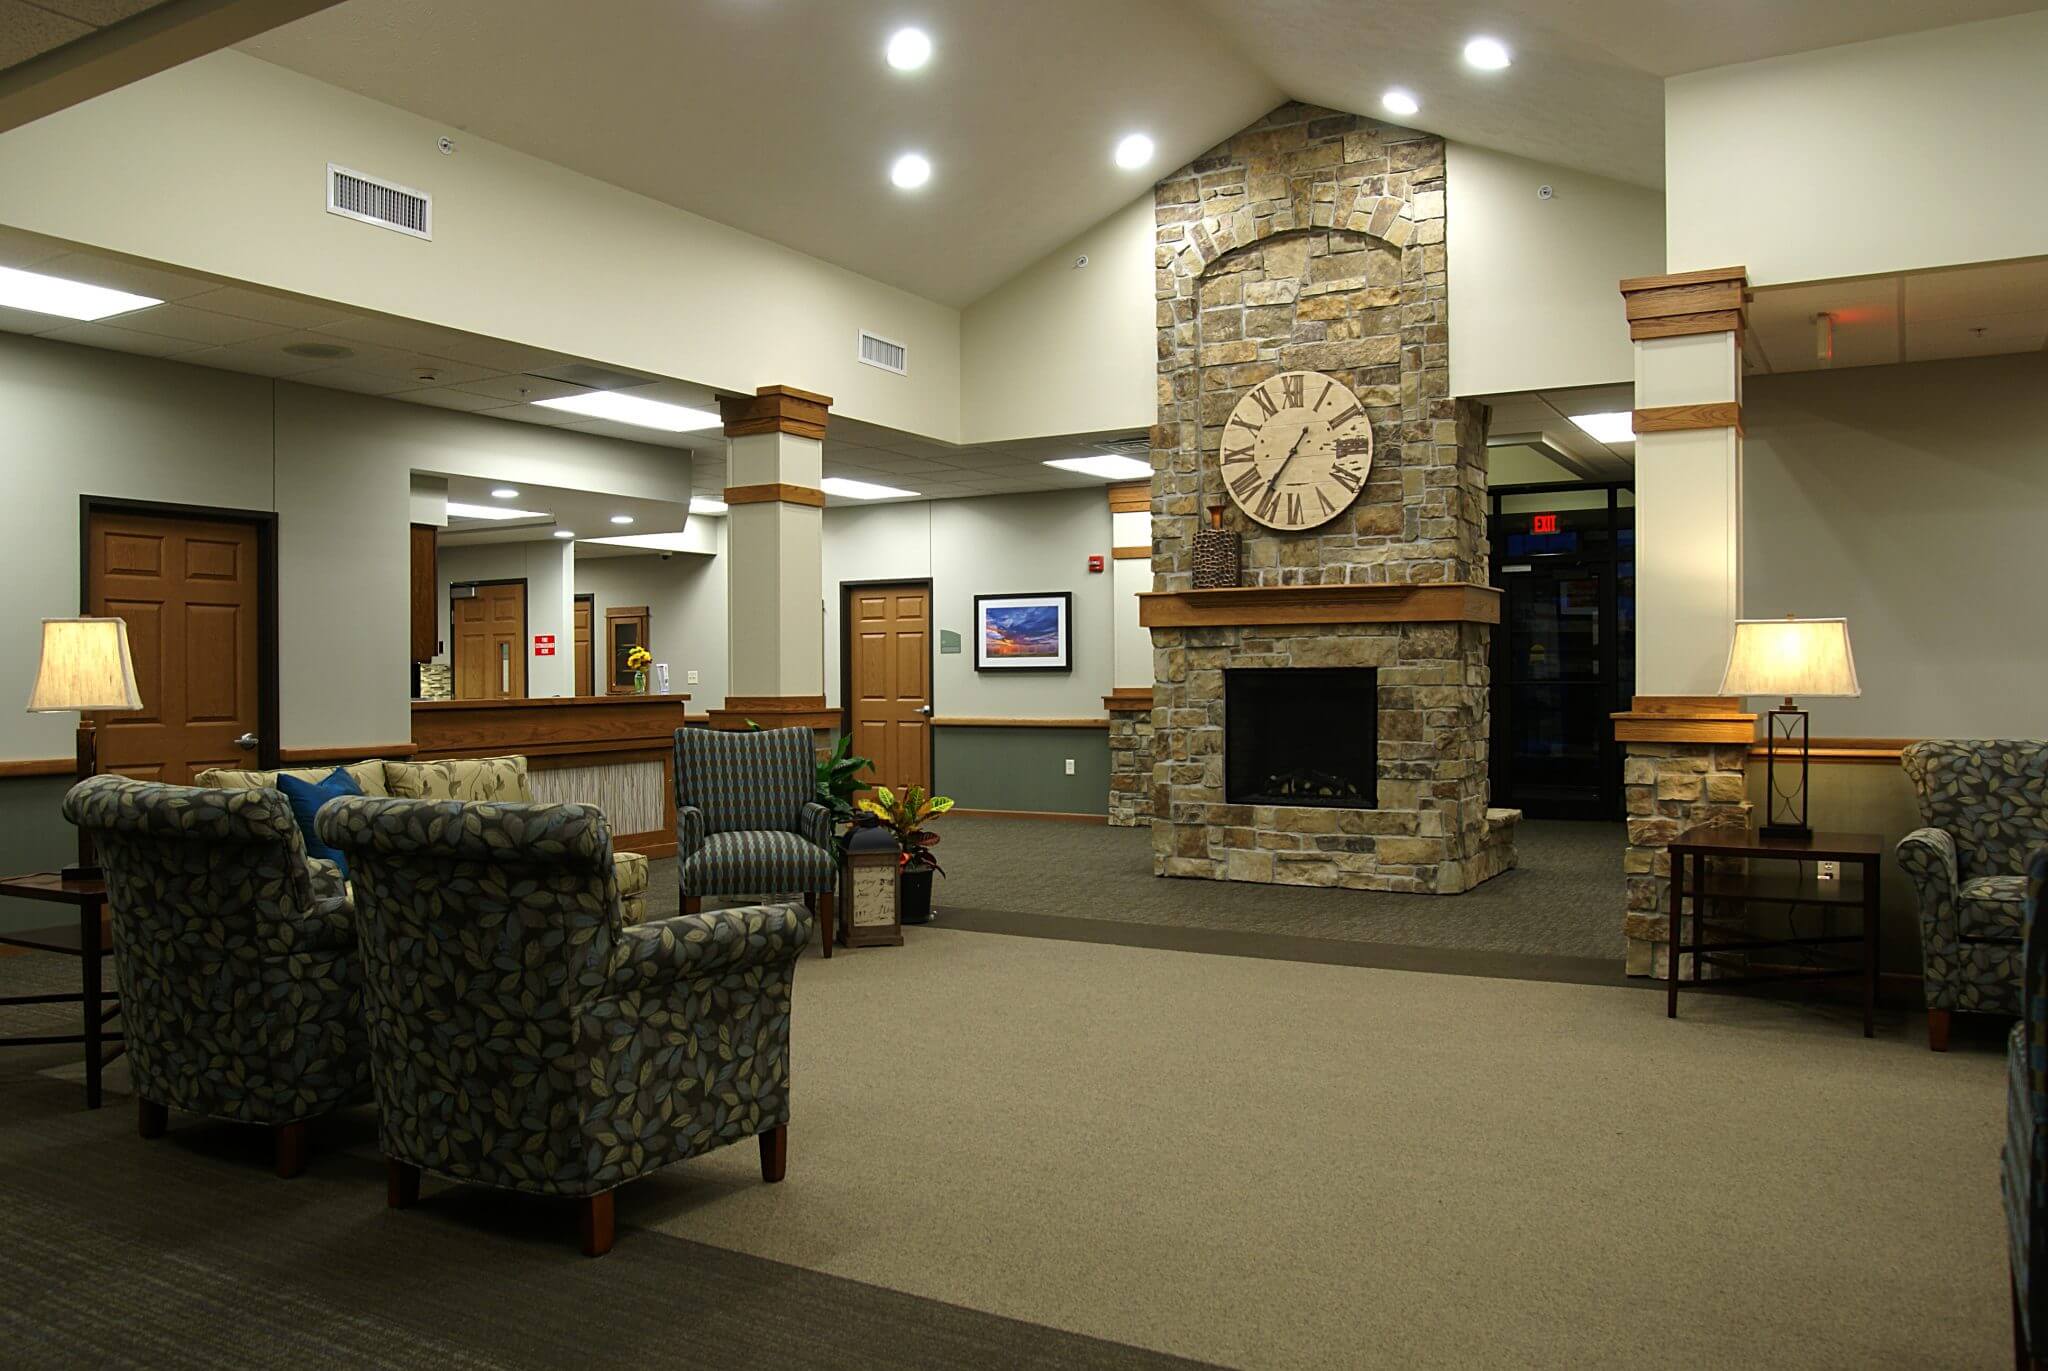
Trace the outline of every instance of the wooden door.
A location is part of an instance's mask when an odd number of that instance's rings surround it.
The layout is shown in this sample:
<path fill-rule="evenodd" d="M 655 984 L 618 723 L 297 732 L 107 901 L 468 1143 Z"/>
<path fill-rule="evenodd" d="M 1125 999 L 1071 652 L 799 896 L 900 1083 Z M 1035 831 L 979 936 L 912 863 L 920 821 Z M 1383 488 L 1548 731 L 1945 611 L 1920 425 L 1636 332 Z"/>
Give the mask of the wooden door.
<path fill-rule="evenodd" d="M 524 581 L 478 583 L 475 595 L 451 600 L 451 627 L 455 699 L 526 698 L 527 665 L 525 648 L 526 586 Z"/>
<path fill-rule="evenodd" d="M 594 695 L 593 628 L 594 595 L 579 594 L 574 597 L 574 693 L 585 697 Z"/>
<path fill-rule="evenodd" d="M 414 664 L 428 662 L 439 654 L 437 601 L 438 575 L 437 541 L 438 529 L 432 525 L 412 524 L 410 528 L 410 656 Z"/>
<path fill-rule="evenodd" d="M 100 767 L 137 778 L 187 785 L 198 772 L 215 767 L 250 768 L 260 764 L 256 740 L 263 732 L 260 685 L 263 580 L 257 529 L 254 525 L 187 517 L 95 512 L 88 523 L 87 598 L 91 613 L 127 620 L 142 710 L 98 715 Z"/>
<path fill-rule="evenodd" d="M 931 654 L 930 587 L 926 582 L 847 588 L 849 667 L 847 685 L 854 753 L 872 758 L 871 777 L 899 791 L 915 783 L 929 792 L 931 785 Z"/>

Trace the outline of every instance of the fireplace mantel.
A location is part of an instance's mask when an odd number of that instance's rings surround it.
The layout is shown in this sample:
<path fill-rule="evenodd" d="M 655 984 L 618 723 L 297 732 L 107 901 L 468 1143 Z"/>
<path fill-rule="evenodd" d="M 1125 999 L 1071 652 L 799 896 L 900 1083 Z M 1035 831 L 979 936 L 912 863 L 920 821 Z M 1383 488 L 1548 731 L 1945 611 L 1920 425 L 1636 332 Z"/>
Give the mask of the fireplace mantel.
<path fill-rule="evenodd" d="M 1498 624 L 1500 591 L 1495 587 L 1455 582 L 1451 583 L 1369 583 L 1235 587 L 1181 591 L 1155 591 L 1140 594 L 1139 622 L 1146 628 L 1191 628 L 1252 625 L 1309 625 L 1424 622 Z"/>

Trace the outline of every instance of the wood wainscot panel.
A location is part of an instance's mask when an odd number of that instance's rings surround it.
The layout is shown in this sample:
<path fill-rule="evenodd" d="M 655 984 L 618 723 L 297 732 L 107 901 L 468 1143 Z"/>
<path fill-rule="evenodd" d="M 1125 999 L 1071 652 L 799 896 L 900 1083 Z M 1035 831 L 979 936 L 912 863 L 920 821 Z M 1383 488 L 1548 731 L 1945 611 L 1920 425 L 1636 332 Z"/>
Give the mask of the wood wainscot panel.
<path fill-rule="evenodd" d="M 0 779 L 45 778 L 63 776 L 76 776 L 79 764 L 75 758 L 56 758 L 0 761 Z"/>
<path fill-rule="evenodd" d="M 1498 624 L 1500 591 L 1494 587 L 1455 582 L 1432 584 L 1360 584 L 1232 587 L 1200 590 L 1140 592 L 1140 625 L 1147 627 L 1186 628 L 1244 625 L 1298 625 L 1417 622 Z"/>
<path fill-rule="evenodd" d="M 807 727 L 815 730 L 844 727 L 843 710 L 827 707 L 823 694 L 780 696 L 728 696 L 722 707 L 708 711 L 707 717 L 710 728 L 726 731 L 741 731 L 755 725 L 765 729 L 780 727 Z"/>
<path fill-rule="evenodd" d="M 1918 739 L 1850 738 L 1817 738 L 1810 739 L 1809 754 L 1812 763 L 1882 765 L 1899 766 L 1902 749 Z M 1767 755 L 1766 745 L 1760 741 L 1753 744 L 1749 753 L 1751 760 L 1762 761 Z"/>
<path fill-rule="evenodd" d="M 932 718 L 932 727 L 1107 729 L 1110 721 L 1104 717 L 976 717 L 955 716 Z"/>
<path fill-rule="evenodd" d="M 292 768 L 327 764 L 344 765 L 369 760 L 405 759 L 415 755 L 417 748 L 413 743 L 389 743 L 346 747 L 336 746 L 296 748 L 281 748 L 279 752 L 280 766 Z"/>

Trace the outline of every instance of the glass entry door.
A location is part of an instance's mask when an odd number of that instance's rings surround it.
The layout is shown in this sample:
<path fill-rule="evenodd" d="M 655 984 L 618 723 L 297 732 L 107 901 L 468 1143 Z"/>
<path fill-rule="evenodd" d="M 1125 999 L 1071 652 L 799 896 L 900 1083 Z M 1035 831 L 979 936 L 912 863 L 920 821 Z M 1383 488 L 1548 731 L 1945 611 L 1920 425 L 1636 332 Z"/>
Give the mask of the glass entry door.
<path fill-rule="evenodd" d="M 1491 525 L 1495 584 L 1502 588 L 1502 620 L 1494 636 L 1492 779 L 1495 804 L 1523 809 L 1532 818 L 1617 818 L 1622 814 L 1621 759 L 1609 715 L 1628 706 L 1633 687 L 1632 505 L 1622 506 L 1613 487 L 1581 487 L 1499 492 Z"/>

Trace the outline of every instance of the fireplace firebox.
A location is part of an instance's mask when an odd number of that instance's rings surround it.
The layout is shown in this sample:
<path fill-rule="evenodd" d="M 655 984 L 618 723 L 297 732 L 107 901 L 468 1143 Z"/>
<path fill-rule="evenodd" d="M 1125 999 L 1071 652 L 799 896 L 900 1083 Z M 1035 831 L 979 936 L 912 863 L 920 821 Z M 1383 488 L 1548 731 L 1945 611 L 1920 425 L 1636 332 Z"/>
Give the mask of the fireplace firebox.
<path fill-rule="evenodd" d="M 1372 668 L 1225 669 L 1225 787 L 1227 803 L 1294 807 L 1377 808 L 1377 671 Z"/>

